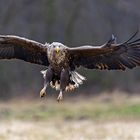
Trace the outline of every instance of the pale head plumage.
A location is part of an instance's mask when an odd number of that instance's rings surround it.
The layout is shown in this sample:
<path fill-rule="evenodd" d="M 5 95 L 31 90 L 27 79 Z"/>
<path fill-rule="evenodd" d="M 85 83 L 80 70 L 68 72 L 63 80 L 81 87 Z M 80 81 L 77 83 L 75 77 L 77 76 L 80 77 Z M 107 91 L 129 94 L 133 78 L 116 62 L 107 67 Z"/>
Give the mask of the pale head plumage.
<path fill-rule="evenodd" d="M 64 44 L 58 42 L 54 42 L 50 44 L 49 47 L 49 48 L 56 49 L 58 46 L 61 50 L 62 49 L 66 47 Z"/>
<path fill-rule="evenodd" d="M 49 60 L 50 61 L 60 64 L 61 62 L 65 60 L 65 55 L 66 57 L 65 50 L 67 47 L 63 44 L 58 42 L 54 42 L 50 44 L 49 45 L 49 46 L 47 50 L 47 52 Z"/>

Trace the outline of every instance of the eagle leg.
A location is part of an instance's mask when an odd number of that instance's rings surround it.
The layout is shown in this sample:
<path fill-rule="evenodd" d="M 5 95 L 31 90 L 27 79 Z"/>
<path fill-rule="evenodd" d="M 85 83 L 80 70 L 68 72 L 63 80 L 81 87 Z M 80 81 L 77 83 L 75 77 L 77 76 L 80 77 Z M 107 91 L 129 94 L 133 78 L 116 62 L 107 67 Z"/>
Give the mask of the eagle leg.
<path fill-rule="evenodd" d="M 62 69 L 60 77 L 60 92 L 57 99 L 58 102 L 62 100 L 63 98 L 63 90 L 64 92 L 66 87 L 69 83 L 69 70 L 67 69 Z"/>
<path fill-rule="evenodd" d="M 40 92 L 40 96 L 41 98 L 45 96 L 46 95 L 46 91 L 47 87 L 51 81 L 53 76 L 53 71 L 50 66 L 47 71 L 45 72 L 47 73 L 43 73 L 44 77 L 43 75 L 44 79 L 44 86 L 42 90 Z"/>
<path fill-rule="evenodd" d="M 57 100 L 59 103 L 62 99 L 63 101 L 63 91 L 61 89 L 60 92 L 57 98 Z"/>

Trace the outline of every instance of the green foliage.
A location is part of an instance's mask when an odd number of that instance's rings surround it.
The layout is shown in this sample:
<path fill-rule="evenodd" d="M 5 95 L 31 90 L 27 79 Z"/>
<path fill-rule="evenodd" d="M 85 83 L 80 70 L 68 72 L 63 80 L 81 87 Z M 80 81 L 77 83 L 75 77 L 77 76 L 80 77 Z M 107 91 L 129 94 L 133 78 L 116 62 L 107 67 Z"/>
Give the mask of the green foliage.
<path fill-rule="evenodd" d="M 138 102 L 133 102 L 130 100 L 126 101 L 124 100 L 107 102 L 97 101 L 99 102 L 95 101 L 97 99 L 86 101 L 86 98 L 85 101 L 82 101 L 78 100 L 77 103 L 68 102 L 64 102 L 59 104 L 55 102 L 50 101 L 45 104 L 44 102 L 40 103 L 36 102 L 32 102 L 24 104 L 25 103 L 11 104 L 11 102 L 8 106 L 2 105 L 0 105 L 0 119 L 3 120 L 15 119 L 24 120 L 38 120 L 38 121 L 58 119 L 61 120 L 86 120 L 88 119 L 100 121 L 105 120 L 127 119 L 139 119 L 140 117 L 140 103 Z"/>

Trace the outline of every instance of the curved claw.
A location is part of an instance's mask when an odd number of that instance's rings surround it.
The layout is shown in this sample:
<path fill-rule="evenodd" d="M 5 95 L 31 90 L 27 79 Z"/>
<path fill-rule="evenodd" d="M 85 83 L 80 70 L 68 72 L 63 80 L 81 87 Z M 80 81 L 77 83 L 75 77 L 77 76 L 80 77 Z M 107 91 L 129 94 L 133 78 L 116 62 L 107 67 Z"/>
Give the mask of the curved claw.
<path fill-rule="evenodd" d="M 63 94 L 61 90 L 57 98 L 57 100 L 59 103 L 62 99 L 63 101 Z"/>
<path fill-rule="evenodd" d="M 43 98 L 46 94 L 46 88 L 43 88 L 40 92 L 40 97 Z"/>

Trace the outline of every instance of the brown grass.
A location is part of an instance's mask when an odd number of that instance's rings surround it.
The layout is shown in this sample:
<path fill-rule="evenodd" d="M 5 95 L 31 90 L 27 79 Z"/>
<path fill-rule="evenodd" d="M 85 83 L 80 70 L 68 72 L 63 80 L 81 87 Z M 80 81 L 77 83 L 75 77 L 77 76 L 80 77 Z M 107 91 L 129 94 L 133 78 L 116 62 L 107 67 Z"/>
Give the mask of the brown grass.
<path fill-rule="evenodd" d="M 0 140 L 136 140 L 140 138 L 140 122 L 134 122 L 136 121 L 130 122 L 120 121 L 101 123 L 97 123 L 93 121 L 89 120 L 85 120 L 79 121 L 81 120 L 75 121 L 59 121 L 35 122 L 21 121 L 13 120 L 11 121 L 1 122 L 0 129 Z"/>
<path fill-rule="evenodd" d="M 140 96 L 137 95 L 133 96 L 129 96 L 125 94 L 119 93 L 117 94 L 112 94 L 111 96 L 108 94 L 104 94 L 95 98 L 86 99 L 82 97 L 77 99 L 65 99 L 65 101 L 59 104 L 56 101 L 48 100 L 28 101 L 24 99 L 15 100 L 8 102 L 0 102 L 0 140 L 140 140 Z"/>

